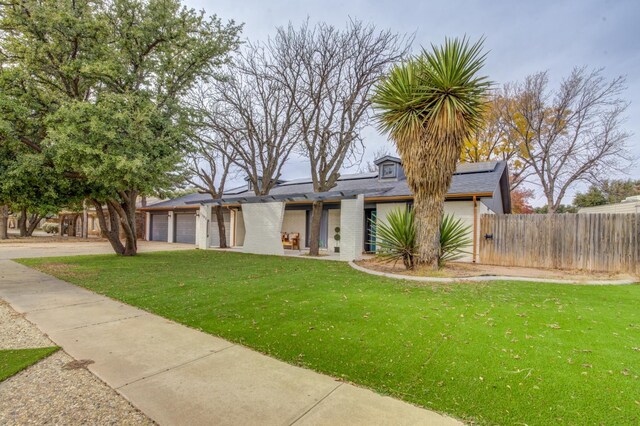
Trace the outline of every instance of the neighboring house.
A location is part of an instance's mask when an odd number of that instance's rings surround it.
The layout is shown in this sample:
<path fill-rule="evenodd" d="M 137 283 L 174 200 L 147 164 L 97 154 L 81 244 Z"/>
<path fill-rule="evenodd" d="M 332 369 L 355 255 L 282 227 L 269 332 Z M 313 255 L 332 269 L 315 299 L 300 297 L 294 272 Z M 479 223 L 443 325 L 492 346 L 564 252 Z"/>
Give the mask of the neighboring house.
<path fill-rule="evenodd" d="M 589 207 L 579 209 L 577 213 L 640 213 L 640 195 L 628 197 L 620 203 L 611 204 Z"/>
<path fill-rule="evenodd" d="M 101 236 L 101 230 L 99 221 L 95 207 L 91 206 L 87 206 L 82 212 L 75 211 L 63 210 L 57 214 L 59 226 L 58 233 L 61 236 L 65 235 L 72 236 L 82 236 L 83 228 L 83 221 L 86 216 L 87 223 L 87 236 L 92 236 L 97 237 Z M 141 210 L 144 206 L 160 202 L 161 199 L 154 197 L 138 197 L 136 204 L 136 232 L 139 239 L 145 238 L 146 232 L 145 228 L 146 224 L 145 215 Z M 103 211 L 108 222 L 109 214 L 108 209 L 104 206 Z"/>
<path fill-rule="evenodd" d="M 339 251 L 341 260 L 356 260 L 365 252 L 375 251 L 375 226 L 370 225 L 384 220 L 393 209 L 411 204 L 413 198 L 407 184 L 400 159 L 388 155 L 375 161 L 377 172 L 343 175 L 331 192 L 314 193 L 310 178 L 279 182 L 267 196 L 256 196 L 250 185 L 226 191 L 221 199 L 213 200 L 209 195 L 196 193 L 148 206 L 140 210 L 146 211 L 147 239 L 152 240 L 195 244 L 200 248 L 216 247 L 219 243 L 218 228 L 211 207 L 215 205 L 223 205 L 228 246 L 241 247 L 244 252 L 283 255 L 282 233 L 299 235 L 301 249 L 308 246 L 312 201 L 320 200 L 324 201 L 324 213 L 321 224 L 321 247 L 332 253 Z M 502 214 L 511 212 L 507 164 L 502 161 L 492 162 L 459 164 L 445 200 L 445 213 L 452 213 L 468 224 L 473 235 L 474 246 L 469 248 L 470 255 L 467 260 L 477 260 L 477 250 L 479 246 L 479 215 L 486 213 Z M 335 240 L 336 228 L 339 228 L 340 240 Z"/>

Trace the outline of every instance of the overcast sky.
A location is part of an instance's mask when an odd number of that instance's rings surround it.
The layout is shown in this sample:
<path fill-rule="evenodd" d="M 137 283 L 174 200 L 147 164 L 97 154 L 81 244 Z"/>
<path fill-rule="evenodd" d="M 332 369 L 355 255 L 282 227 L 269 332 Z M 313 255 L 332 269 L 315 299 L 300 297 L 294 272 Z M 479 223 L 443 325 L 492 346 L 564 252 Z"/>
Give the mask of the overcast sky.
<path fill-rule="evenodd" d="M 308 17 L 313 22 L 323 21 L 341 27 L 350 17 L 374 24 L 381 29 L 390 29 L 403 33 L 415 33 L 414 51 L 433 43 L 441 43 L 446 36 L 451 37 L 467 35 L 473 40 L 486 36 L 485 48 L 489 51 L 484 72 L 498 84 L 522 79 L 528 74 L 547 69 L 554 85 L 574 67 L 604 68 L 605 75 L 610 78 L 620 75 L 626 76 L 628 88 L 624 97 L 632 103 L 627 112 L 628 119 L 624 127 L 633 134 L 628 145 L 634 154 L 640 155 L 640 23 L 640 0 L 591 0 L 553 1 L 549 0 L 523 1 L 452 0 L 444 1 L 347 1 L 223 0 L 214 2 L 205 0 L 185 0 L 188 5 L 218 16 L 225 20 L 231 19 L 244 23 L 243 39 L 263 40 L 274 33 L 274 28 L 292 22 L 299 25 Z M 365 161 L 380 147 L 391 143 L 372 128 L 366 132 L 366 146 Z M 284 179 L 308 176 L 308 164 L 303 160 L 294 158 L 284 172 Z M 629 170 L 629 177 L 640 179 L 640 165 L 636 164 Z M 570 203 L 571 195 L 565 201 Z"/>

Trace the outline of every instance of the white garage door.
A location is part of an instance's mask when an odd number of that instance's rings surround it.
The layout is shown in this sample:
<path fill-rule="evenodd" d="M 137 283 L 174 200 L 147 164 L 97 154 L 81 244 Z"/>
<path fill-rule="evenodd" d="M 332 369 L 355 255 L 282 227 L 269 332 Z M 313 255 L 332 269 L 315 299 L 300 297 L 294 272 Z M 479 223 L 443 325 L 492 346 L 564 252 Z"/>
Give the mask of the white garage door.
<path fill-rule="evenodd" d="M 168 242 L 168 217 L 167 213 L 155 213 L 150 215 L 150 224 L 151 228 L 150 237 L 152 241 L 161 241 Z"/>
<path fill-rule="evenodd" d="M 219 230 L 215 214 L 215 212 L 212 212 L 212 218 L 210 222 L 210 246 L 215 247 L 219 247 L 220 243 Z M 226 209 L 223 213 L 223 220 L 225 228 L 226 240 L 228 246 L 230 243 L 230 231 L 231 233 L 230 224 L 230 212 Z"/>
<path fill-rule="evenodd" d="M 195 213 L 175 213 L 175 242 L 180 243 L 186 243 L 195 244 L 196 234 L 196 220 Z"/>

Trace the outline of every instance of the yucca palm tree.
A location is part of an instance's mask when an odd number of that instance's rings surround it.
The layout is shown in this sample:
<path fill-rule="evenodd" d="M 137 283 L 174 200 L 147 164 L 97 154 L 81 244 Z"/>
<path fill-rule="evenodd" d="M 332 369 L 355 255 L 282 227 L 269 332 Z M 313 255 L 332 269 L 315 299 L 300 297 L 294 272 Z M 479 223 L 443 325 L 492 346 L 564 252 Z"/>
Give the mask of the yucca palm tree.
<path fill-rule="evenodd" d="M 408 184 L 414 195 L 414 205 L 417 228 L 418 262 L 437 268 L 439 252 L 439 228 L 443 215 L 443 204 L 465 139 L 480 123 L 484 106 L 484 98 L 491 84 L 487 77 L 478 76 L 485 59 L 482 40 L 470 45 L 467 38 L 459 39 L 446 39 L 443 46 L 432 46 L 430 51 L 423 49 L 421 54 L 395 66 L 376 87 L 372 100 L 376 109 L 380 129 L 388 134 L 394 142 L 401 157 Z"/>

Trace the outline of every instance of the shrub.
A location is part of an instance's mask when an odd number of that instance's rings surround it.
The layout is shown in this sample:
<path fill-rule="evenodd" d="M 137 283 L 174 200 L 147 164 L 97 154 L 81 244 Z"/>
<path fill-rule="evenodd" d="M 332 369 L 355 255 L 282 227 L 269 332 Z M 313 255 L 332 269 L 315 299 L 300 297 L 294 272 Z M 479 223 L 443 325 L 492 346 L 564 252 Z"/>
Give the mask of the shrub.
<path fill-rule="evenodd" d="M 42 230 L 48 234 L 57 233 L 59 229 L 59 225 L 56 223 L 47 223 L 49 222 L 42 224 Z"/>
<path fill-rule="evenodd" d="M 371 222 L 376 226 L 377 241 L 371 241 L 378 246 L 377 256 L 395 262 L 402 260 L 406 269 L 413 269 L 415 265 L 417 250 L 415 217 L 413 209 L 408 207 L 404 209 L 396 209 L 387 215 L 386 221 L 378 223 Z M 443 267 L 447 262 L 459 259 L 468 252 L 463 249 L 473 243 L 469 235 L 470 226 L 464 224 L 461 219 L 455 218 L 452 214 L 448 214 L 443 217 L 440 227 L 440 252 L 438 266 Z"/>
<path fill-rule="evenodd" d="M 469 233 L 471 226 L 465 225 L 460 218 L 456 218 L 452 215 L 448 214 L 444 216 L 440 226 L 440 244 L 439 267 L 444 266 L 447 262 L 460 259 L 463 255 L 469 253 L 463 249 L 474 241 L 469 237 Z"/>
<path fill-rule="evenodd" d="M 414 210 L 408 207 L 404 209 L 397 209 L 389 213 L 384 222 L 374 223 L 376 227 L 376 239 L 375 243 L 378 249 L 377 254 L 381 257 L 390 261 L 396 262 L 402 260 L 406 269 L 411 269 L 415 266 L 416 246 L 416 233 L 414 215 Z"/>

